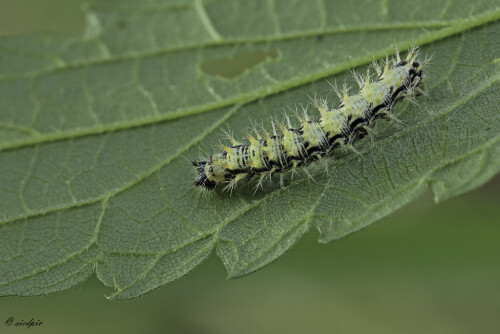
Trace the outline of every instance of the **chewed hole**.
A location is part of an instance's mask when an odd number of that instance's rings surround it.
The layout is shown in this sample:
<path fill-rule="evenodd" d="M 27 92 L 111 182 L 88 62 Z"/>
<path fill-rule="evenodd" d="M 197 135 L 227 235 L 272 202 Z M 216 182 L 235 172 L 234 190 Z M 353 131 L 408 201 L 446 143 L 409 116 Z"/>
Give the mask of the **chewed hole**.
<path fill-rule="evenodd" d="M 201 68 L 203 72 L 209 75 L 221 77 L 227 79 L 232 79 L 239 76 L 248 70 L 262 63 L 272 61 L 278 59 L 278 52 L 274 49 L 269 51 L 250 51 L 235 55 L 234 57 L 208 60 L 202 64 Z"/>

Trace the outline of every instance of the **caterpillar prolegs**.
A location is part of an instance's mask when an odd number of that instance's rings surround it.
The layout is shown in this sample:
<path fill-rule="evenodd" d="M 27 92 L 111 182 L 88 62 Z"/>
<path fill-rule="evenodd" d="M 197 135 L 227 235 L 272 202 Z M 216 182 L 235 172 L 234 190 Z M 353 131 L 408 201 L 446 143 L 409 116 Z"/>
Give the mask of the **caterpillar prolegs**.
<path fill-rule="evenodd" d="M 366 77 L 353 73 L 354 78 L 359 86 L 359 92 L 354 95 L 348 95 L 348 88 L 344 85 L 342 92 L 334 86 L 334 90 L 340 99 L 340 106 L 330 110 L 325 99 L 314 99 L 314 104 L 321 116 L 317 119 L 310 119 L 305 112 L 300 119 L 301 125 L 296 128 L 292 127 L 289 117 L 285 115 L 286 125 L 279 123 L 272 123 L 273 133 L 269 133 L 265 130 L 260 131 L 254 130 L 247 136 L 249 144 L 241 144 L 228 134 L 233 146 L 223 146 L 221 151 L 213 154 L 204 161 L 192 161 L 199 175 L 194 184 L 208 190 L 214 189 L 220 183 L 231 189 L 241 180 L 249 180 L 255 176 L 259 176 L 258 187 L 266 176 L 284 172 L 308 165 L 312 162 L 331 156 L 338 147 L 351 146 L 357 140 L 366 136 L 374 126 L 377 119 L 394 120 L 393 109 L 397 103 L 404 100 L 415 101 L 414 97 L 423 94 L 423 84 L 425 77 L 423 69 L 430 59 L 418 62 L 419 51 L 417 47 L 412 47 L 405 59 L 401 61 L 398 50 L 392 60 L 387 59 L 381 64 L 374 61 L 371 66 L 377 73 L 377 78 L 372 81 L 369 68 Z M 276 130 L 276 124 L 281 131 L 280 135 Z"/>

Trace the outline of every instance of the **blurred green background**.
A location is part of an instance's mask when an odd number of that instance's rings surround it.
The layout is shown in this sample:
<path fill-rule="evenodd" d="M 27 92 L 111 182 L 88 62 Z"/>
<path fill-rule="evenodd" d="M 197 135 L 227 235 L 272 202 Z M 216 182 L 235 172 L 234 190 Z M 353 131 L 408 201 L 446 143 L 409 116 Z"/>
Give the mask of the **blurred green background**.
<path fill-rule="evenodd" d="M 410 205 L 364 230 L 341 240 L 325 245 L 316 243 L 317 232 L 312 230 L 286 255 L 257 273 L 235 280 L 225 280 L 225 270 L 215 255 L 185 278 L 158 289 L 139 299 L 125 302 L 112 302 L 104 298 L 112 292 L 93 277 L 83 284 L 63 293 L 37 298 L 22 298 L 10 297 L 0 299 L 0 333 L 22 332 L 29 329 L 6 327 L 3 323 L 11 316 L 19 320 L 42 320 L 44 325 L 28 330 L 38 333 L 70 332 L 74 333 L 105 332 L 136 333 L 364 333 L 500 333 L 500 269 L 498 265 L 500 252 L 500 212 L 499 208 L 500 176 L 478 190 L 437 205 L 432 202 L 432 194 L 428 192 Z M 80 0 L 0 0 L 0 36 L 46 31 L 79 35 L 84 28 Z"/>

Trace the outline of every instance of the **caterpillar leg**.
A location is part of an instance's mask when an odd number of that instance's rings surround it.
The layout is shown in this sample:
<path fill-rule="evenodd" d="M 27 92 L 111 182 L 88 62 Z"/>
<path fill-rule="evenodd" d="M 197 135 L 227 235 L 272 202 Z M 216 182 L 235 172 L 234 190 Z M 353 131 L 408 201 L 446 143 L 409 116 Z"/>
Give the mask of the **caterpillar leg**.
<path fill-rule="evenodd" d="M 371 145 L 373 151 L 375 148 L 375 140 L 378 134 L 372 127 L 368 126 L 364 125 L 366 126 L 363 126 L 364 132 L 365 130 L 367 134 L 370 139 Z"/>
<path fill-rule="evenodd" d="M 329 165 L 327 159 L 324 158 L 320 156 L 318 156 L 318 161 L 324 169 L 323 174 L 329 175 Z"/>
<path fill-rule="evenodd" d="M 379 114 L 383 117 L 381 118 L 383 118 L 389 121 L 393 121 L 396 124 L 400 126 L 404 126 L 406 124 L 396 116 L 390 111 L 385 111 Z"/>
<path fill-rule="evenodd" d="M 254 188 L 254 193 L 256 193 L 259 187 L 262 188 L 263 188 L 263 183 L 267 173 L 262 173 L 259 178 Z"/>
<path fill-rule="evenodd" d="M 267 172 L 268 177 L 269 175 L 269 180 L 270 182 L 272 181 L 272 177 L 273 173 L 277 170 L 276 169 L 274 166 L 269 172 Z"/>
<path fill-rule="evenodd" d="M 363 156 L 360 151 L 355 148 L 352 143 L 352 140 L 348 141 L 350 142 L 344 143 L 341 142 L 341 146 L 344 150 L 349 152 L 349 151 L 354 153 L 361 157 L 363 157 Z"/>
<path fill-rule="evenodd" d="M 280 174 L 280 178 L 279 183 L 281 188 L 284 188 L 285 186 L 283 178 L 283 174 Z"/>
<path fill-rule="evenodd" d="M 309 181 L 313 181 L 314 183 L 318 184 L 318 183 L 310 173 L 307 169 L 308 168 L 304 168 L 303 172 L 304 170 L 304 172 L 307 176 Z"/>
<path fill-rule="evenodd" d="M 423 81 L 420 85 L 420 87 L 417 87 L 414 89 L 416 97 L 417 96 L 424 96 L 426 98 L 430 98 L 430 96 L 427 90 L 425 90 L 425 85 Z"/>
<path fill-rule="evenodd" d="M 235 188 L 238 182 L 243 180 L 247 178 L 247 174 L 239 174 L 229 181 L 227 185 L 223 188 L 223 191 L 229 191 L 231 195 L 234 188 Z"/>
<path fill-rule="evenodd" d="M 291 176 L 292 182 L 294 177 L 294 176 L 297 170 L 299 162 L 294 160 L 293 165 L 291 169 Z"/>

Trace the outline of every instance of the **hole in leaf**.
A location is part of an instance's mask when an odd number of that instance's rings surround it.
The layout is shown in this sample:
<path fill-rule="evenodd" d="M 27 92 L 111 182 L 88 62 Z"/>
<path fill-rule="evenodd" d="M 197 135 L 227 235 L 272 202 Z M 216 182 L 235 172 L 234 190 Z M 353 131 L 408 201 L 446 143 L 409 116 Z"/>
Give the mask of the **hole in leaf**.
<path fill-rule="evenodd" d="M 269 51 L 250 51 L 235 55 L 234 57 L 208 60 L 202 64 L 201 68 L 203 72 L 209 75 L 218 76 L 227 79 L 232 79 L 240 75 L 261 63 L 272 61 L 278 58 L 278 52 L 274 49 Z"/>

